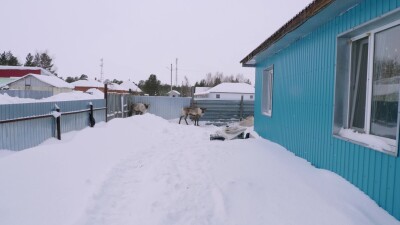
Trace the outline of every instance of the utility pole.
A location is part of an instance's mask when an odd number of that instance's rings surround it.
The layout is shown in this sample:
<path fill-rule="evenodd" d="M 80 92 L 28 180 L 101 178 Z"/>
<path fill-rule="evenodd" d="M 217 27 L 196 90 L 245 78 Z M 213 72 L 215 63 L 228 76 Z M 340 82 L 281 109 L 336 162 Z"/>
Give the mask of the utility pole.
<path fill-rule="evenodd" d="M 178 85 L 178 58 L 176 58 L 176 83 L 175 83 L 177 87 Z"/>
<path fill-rule="evenodd" d="M 172 62 L 171 64 L 171 69 L 170 67 L 171 71 L 171 95 L 172 93 L 172 72 L 173 68 L 172 67 Z"/>
<path fill-rule="evenodd" d="M 103 62 L 103 58 L 102 57 L 100 61 L 101 61 L 100 67 L 101 67 L 100 77 L 100 81 L 103 82 L 103 64 L 104 66 Z"/>

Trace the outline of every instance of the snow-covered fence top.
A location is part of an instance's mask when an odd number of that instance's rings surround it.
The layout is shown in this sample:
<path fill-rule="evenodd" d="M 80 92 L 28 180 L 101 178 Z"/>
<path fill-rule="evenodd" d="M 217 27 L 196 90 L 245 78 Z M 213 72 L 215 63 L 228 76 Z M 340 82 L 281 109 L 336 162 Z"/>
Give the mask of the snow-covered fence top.
<path fill-rule="evenodd" d="M 34 103 L 14 104 L 0 105 L 0 149 L 20 150 L 36 146 L 38 145 L 47 139 L 55 136 L 56 127 L 55 124 L 54 112 L 57 107 L 60 108 L 61 118 L 61 133 L 82 129 L 89 126 L 89 112 L 90 104 L 92 104 L 94 109 L 93 115 L 96 122 L 105 121 L 105 99 L 92 99 L 90 100 L 67 101 L 51 102 L 42 102 Z"/>

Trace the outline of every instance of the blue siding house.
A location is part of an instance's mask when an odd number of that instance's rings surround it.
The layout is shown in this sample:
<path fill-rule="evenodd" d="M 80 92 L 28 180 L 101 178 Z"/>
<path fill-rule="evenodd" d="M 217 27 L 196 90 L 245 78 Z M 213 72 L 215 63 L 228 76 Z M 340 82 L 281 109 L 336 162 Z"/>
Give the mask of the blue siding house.
<path fill-rule="evenodd" d="M 333 171 L 343 177 L 363 191 L 396 218 L 400 220 L 400 177 L 399 134 L 400 46 L 400 0 L 316 0 L 308 6 L 261 44 L 241 61 L 243 66 L 256 68 L 255 119 L 255 130 L 263 137 L 280 144 L 297 155 L 307 160 L 317 167 Z"/>

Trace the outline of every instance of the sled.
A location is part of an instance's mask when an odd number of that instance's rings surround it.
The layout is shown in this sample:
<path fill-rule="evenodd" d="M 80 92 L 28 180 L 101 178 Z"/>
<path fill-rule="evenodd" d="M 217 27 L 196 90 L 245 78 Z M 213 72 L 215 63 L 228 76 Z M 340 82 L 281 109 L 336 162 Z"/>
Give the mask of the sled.
<path fill-rule="evenodd" d="M 210 140 L 224 140 L 241 139 L 245 139 L 249 138 L 249 133 L 245 134 L 245 132 L 247 128 L 246 127 L 238 126 L 227 126 L 220 130 L 216 131 L 216 133 L 210 135 Z"/>

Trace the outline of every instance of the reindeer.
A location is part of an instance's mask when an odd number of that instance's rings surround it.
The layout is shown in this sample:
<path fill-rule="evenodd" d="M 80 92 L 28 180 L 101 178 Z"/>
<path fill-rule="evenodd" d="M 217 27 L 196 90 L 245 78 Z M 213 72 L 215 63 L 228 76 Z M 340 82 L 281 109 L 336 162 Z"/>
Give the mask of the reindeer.
<path fill-rule="evenodd" d="M 184 107 L 183 109 L 182 107 L 182 112 L 179 121 L 179 125 L 180 123 L 182 118 L 184 117 L 184 119 L 187 125 L 188 125 L 187 118 L 189 115 L 189 118 L 193 121 L 195 126 L 199 126 L 199 121 L 200 117 L 202 117 L 206 109 L 207 108 L 191 107 Z"/>
<path fill-rule="evenodd" d="M 145 113 L 146 113 L 147 110 L 149 106 L 149 104 L 137 103 L 133 104 L 131 104 L 130 109 L 130 110 L 133 116 L 134 115 L 141 115 Z"/>

